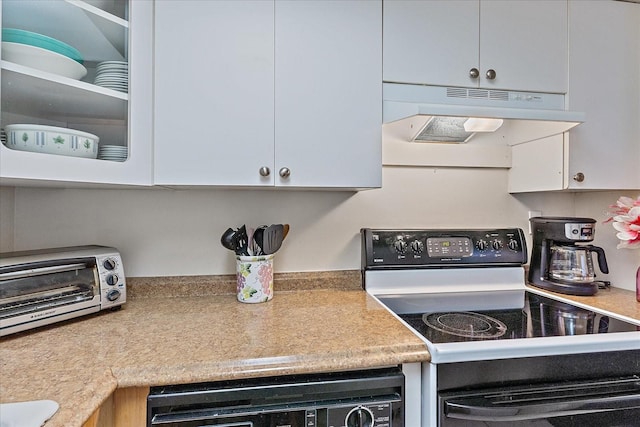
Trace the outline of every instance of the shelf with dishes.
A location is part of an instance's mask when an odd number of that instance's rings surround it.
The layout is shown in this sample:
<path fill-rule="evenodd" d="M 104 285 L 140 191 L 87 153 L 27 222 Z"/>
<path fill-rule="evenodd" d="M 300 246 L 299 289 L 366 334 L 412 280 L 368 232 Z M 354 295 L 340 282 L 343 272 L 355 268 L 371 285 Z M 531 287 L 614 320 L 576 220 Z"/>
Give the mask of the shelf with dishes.
<path fill-rule="evenodd" d="M 84 158 L 123 161 L 127 159 L 128 149 L 129 84 L 128 49 L 128 23 L 124 18 L 128 13 L 128 4 L 124 1 L 83 1 L 61 0 L 45 2 L 37 1 L 6 1 L 2 2 L 2 60 L 1 64 L 2 126 L 8 130 L 9 142 L 3 141 L 4 146 L 13 150 Z M 77 148 L 77 140 L 83 138 L 90 149 Z M 122 15 L 117 16 L 98 7 L 106 6 Z M 75 150 L 67 146 L 72 141 L 76 141 Z M 90 135 L 93 142 L 89 143 L 85 135 Z M 22 129 L 18 136 L 16 128 Z M 96 136 L 103 133 L 105 138 Z"/>
<path fill-rule="evenodd" d="M 95 2 L 64 0 L 51 0 L 47 1 L 35 0 L 4 0 L 2 10 L 2 22 L 3 28 L 13 28 L 45 35 L 71 46 L 80 52 L 84 60 L 88 62 L 98 62 L 104 60 L 125 60 L 128 56 L 128 34 L 129 24 L 126 18 L 128 11 L 127 2 L 102 2 L 103 3 L 122 3 L 122 16 L 116 16 L 97 7 L 101 2 Z"/>
<path fill-rule="evenodd" d="M 6 61 L 2 61 L 2 111 L 10 111 L 15 113 L 42 116 L 54 118 L 59 115 L 77 117 L 99 117 L 104 119 L 125 120 L 127 115 L 128 94 L 111 89 L 53 74 Z"/>

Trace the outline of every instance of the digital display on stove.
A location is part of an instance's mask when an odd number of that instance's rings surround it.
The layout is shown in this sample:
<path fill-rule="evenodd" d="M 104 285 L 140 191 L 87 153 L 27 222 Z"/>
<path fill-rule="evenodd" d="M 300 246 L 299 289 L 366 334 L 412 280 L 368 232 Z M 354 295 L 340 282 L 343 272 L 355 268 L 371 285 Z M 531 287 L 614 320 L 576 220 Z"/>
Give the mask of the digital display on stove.
<path fill-rule="evenodd" d="M 473 251 L 473 244 L 470 238 L 466 237 L 430 237 L 426 239 L 427 252 L 430 258 L 431 257 L 471 256 Z"/>
<path fill-rule="evenodd" d="M 421 313 L 399 314 L 400 317 L 432 343 L 516 339 L 557 336 L 609 333 L 640 330 L 639 326 L 536 294 L 526 292 L 522 308 L 501 310 Z"/>

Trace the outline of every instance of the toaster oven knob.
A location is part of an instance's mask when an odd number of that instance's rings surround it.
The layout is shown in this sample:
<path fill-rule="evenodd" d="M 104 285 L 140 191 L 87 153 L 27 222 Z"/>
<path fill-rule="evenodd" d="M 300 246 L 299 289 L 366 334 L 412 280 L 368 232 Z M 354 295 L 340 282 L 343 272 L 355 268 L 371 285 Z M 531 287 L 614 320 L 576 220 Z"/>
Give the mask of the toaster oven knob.
<path fill-rule="evenodd" d="M 374 424 L 374 419 L 373 415 L 369 409 L 364 407 L 358 407 L 353 409 L 348 413 L 345 421 L 346 427 L 372 427 Z"/>
<path fill-rule="evenodd" d="M 108 270 L 112 270 L 115 269 L 116 265 L 116 262 L 112 259 L 106 259 L 103 263 L 104 268 Z"/>
<path fill-rule="evenodd" d="M 110 301 L 115 301 L 120 298 L 121 293 L 119 290 L 115 289 L 112 290 L 111 290 L 106 294 L 106 298 Z"/>
<path fill-rule="evenodd" d="M 111 274 L 106 277 L 106 281 L 108 285 L 115 285 L 117 284 L 119 279 L 117 275 L 116 275 Z"/>

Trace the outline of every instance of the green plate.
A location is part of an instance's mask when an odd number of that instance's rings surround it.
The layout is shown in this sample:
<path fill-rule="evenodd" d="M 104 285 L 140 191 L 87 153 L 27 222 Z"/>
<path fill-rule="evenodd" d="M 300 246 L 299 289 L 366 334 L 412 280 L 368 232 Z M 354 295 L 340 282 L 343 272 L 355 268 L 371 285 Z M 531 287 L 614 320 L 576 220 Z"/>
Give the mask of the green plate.
<path fill-rule="evenodd" d="M 47 36 L 32 32 L 18 29 L 8 28 L 4 28 L 2 31 L 2 41 L 24 44 L 48 50 L 65 56 L 81 64 L 83 63 L 83 58 L 78 50 L 67 44 Z"/>

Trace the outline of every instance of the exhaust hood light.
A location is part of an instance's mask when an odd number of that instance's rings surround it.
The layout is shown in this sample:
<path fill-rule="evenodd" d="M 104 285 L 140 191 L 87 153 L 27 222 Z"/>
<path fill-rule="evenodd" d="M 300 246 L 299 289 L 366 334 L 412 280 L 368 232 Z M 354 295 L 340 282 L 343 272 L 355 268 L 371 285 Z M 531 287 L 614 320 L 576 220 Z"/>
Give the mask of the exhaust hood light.
<path fill-rule="evenodd" d="M 503 124 L 503 120 L 501 119 L 481 118 L 471 117 L 464 122 L 464 129 L 468 132 L 494 132 L 500 128 Z"/>
<path fill-rule="evenodd" d="M 432 116 L 412 140 L 419 142 L 436 142 L 463 143 L 467 142 L 475 133 L 466 130 L 464 125 L 468 118 L 465 117 Z"/>

